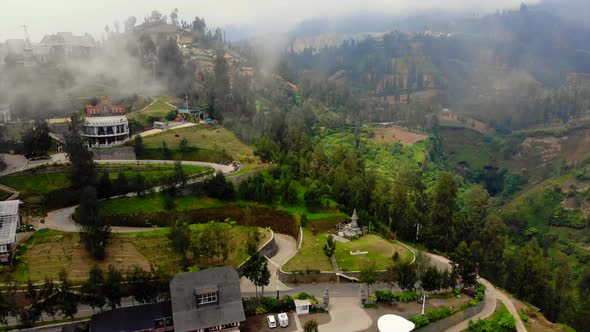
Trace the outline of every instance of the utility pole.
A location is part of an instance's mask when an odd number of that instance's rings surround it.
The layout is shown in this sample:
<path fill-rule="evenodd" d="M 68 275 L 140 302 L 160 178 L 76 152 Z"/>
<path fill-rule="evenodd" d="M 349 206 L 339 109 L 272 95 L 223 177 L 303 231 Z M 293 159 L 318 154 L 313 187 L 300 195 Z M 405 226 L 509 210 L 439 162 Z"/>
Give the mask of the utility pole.
<path fill-rule="evenodd" d="M 419 231 L 421 226 L 418 222 L 416 225 L 416 242 L 419 238 Z"/>
<path fill-rule="evenodd" d="M 425 312 L 425 303 L 427 295 L 424 292 L 421 299 L 422 300 L 422 304 L 421 315 L 424 316 Z"/>

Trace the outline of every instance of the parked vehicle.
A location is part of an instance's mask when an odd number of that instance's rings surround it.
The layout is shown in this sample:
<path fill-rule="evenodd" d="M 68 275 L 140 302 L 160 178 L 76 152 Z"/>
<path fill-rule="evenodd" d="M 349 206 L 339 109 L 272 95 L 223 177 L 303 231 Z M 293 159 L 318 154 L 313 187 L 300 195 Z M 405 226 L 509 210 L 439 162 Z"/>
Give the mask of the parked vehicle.
<path fill-rule="evenodd" d="M 289 322 L 288 315 L 285 313 L 279 313 L 278 315 L 278 319 L 280 327 L 288 327 Z"/>
<path fill-rule="evenodd" d="M 266 317 L 267 323 L 269 328 L 276 328 L 277 326 L 277 324 L 274 315 L 269 315 Z"/>

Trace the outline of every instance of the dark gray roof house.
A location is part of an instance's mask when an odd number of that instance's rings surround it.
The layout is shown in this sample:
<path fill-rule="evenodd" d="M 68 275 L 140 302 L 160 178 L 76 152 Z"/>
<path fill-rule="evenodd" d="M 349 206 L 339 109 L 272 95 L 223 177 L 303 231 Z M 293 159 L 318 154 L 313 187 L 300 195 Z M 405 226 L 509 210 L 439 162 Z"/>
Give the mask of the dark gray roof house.
<path fill-rule="evenodd" d="M 239 275 L 233 267 L 229 266 L 222 267 L 193 272 L 178 274 L 172 279 L 170 286 L 173 318 L 175 331 L 179 332 L 192 331 L 206 331 L 210 330 L 221 331 L 239 331 L 240 322 L 245 321 L 245 316 L 241 298 Z"/>
<path fill-rule="evenodd" d="M 106 311 L 92 316 L 90 323 L 90 332 L 124 332 L 147 331 L 156 331 L 160 332 L 169 331 L 174 331 L 174 325 L 172 319 L 171 306 L 170 302 L 162 302 L 122 308 L 114 310 Z"/>

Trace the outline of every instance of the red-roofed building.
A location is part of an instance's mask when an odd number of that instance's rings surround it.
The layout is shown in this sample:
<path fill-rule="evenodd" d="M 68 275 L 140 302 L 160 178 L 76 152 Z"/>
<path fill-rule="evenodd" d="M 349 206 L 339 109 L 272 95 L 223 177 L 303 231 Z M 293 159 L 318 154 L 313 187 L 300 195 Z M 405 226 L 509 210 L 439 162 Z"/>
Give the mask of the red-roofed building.
<path fill-rule="evenodd" d="M 86 115 L 83 135 L 87 138 L 90 148 L 107 148 L 122 145 L 129 141 L 129 130 L 128 121 L 126 116 L 127 108 L 125 105 L 113 105 L 110 101 L 102 100 L 96 106 L 90 105 L 86 105 Z"/>
<path fill-rule="evenodd" d="M 120 115 L 125 115 L 127 111 L 127 106 L 123 105 L 113 105 L 110 101 L 106 100 L 102 100 L 94 106 L 92 105 L 86 105 L 86 116 L 99 116 Z"/>

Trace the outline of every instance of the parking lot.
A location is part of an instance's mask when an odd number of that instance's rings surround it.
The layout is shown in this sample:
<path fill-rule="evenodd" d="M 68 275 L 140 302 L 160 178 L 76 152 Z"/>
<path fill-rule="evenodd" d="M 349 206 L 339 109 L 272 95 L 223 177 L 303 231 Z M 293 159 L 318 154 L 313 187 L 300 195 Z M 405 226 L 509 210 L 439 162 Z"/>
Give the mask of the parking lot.
<path fill-rule="evenodd" d="M 266 331 L 275 331 L 279 330 L 284 332 L 297 331 L 298 330 L 295 322 L 295 313 L 291 312 L 292 313 L 288 313 L 289 321 L 289 325 L 285 328 L 281 328 L 278 324 L 278 319 L 277 314 L 279 313 L 274 313 L 275 319 L 277 322 L 277 327 L 272 329 L 268 327 L 266 320 L 266 316 L 272 313 L 252 317 L 248 317 L 245 323 L 241 326 L 241 331 L 249 332 Z"/>

